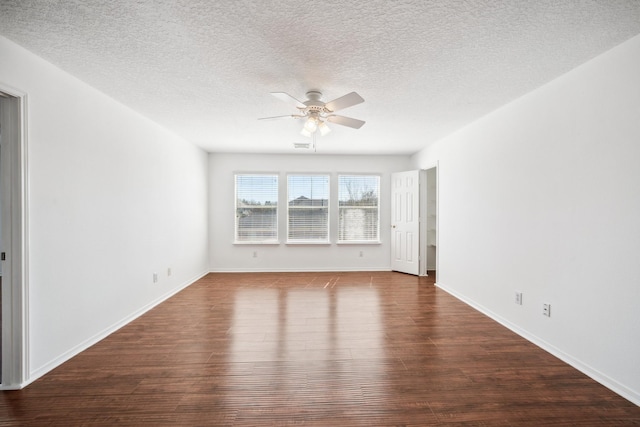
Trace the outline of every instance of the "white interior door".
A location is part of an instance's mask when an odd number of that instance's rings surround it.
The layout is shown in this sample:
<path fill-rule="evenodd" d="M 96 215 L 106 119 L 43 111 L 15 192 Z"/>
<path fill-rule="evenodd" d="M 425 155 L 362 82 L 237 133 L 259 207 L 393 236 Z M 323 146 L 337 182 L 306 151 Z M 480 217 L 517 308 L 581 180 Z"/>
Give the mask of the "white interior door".
<path fill-rule="evenodd" d="M 416 171 L 397 172 L 392 174 L 391 204 L 392 208 L 391 235 L 391 249 L 392 253 L 391 266 L 392 270 L 415 275 L 419 275 L 420 229 L 420 205 L 419 192 L 420 172 Z"/>

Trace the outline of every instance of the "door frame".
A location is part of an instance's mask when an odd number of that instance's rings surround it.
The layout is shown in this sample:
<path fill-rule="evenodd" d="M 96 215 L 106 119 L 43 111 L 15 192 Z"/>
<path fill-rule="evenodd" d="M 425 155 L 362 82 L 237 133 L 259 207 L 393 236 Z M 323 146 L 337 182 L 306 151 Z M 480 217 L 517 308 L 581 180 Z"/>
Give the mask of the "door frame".
<path fill-rule="evenodd" d="M 9 195 L 2 191 L 3 203 L 8 203 L 10 207 L 4 211 L 10 215 L 8 223 L 10 230 L 5 230 L 10 234 L 4 249 L 7 255 L 3 265 L 2 290 L 3 294 L 2 325 L 2 378 L 0 378 L 0 390 L 21 389 L 27 384 L 29 368 L 28 309 L 28 206 L 27 117 L 27 94 L 0 82 L 0 92 L 17 99 L 17 108 L 11 113 L 7 154 L 9 167 L 2 168 L 2 181 L 9 183 L 3 187 L 9 189 Z"/>

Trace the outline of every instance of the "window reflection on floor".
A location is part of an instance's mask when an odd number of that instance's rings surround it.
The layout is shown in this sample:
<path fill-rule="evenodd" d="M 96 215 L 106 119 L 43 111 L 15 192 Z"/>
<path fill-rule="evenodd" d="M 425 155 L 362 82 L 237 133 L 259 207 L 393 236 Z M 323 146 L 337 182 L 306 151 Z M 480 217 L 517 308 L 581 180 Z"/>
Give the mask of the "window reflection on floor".
<path fill-rule="evenodd" d="M 234 308 L 234 316 L 230 332 L 233 338 L 231 342 L 231 362 L 248 362 L 262 360 L 276 360 L 277 341 L 273 340 L 266 341 L 268 336 L 277 336 L 280 325 L 279 316 L 279 302 L 278 290 L 272 289 L 241 289 L 236 292 Z"/>
<path fill-rule="evenodd" d="M 309 404 L 305 399 L 316 390 L 330 391 L 332 398 L 336 397 L 356 403 L 362 400 L 365 394 L 369 396 L 381 394 L 376 380 L 382 373 L 384 357 L 383 342 L 384 333 L 377 289 L 354 287 L 334 287 L 329 289 L 239 289 L 236 294 L 232 326 L 229 332 L 232 337 L 230 357 L 231 387 L 235 389 L 257 390 L 267 388 L 290 394 L 291 404 Z"/>
<path fill-rule="evenodd" d="M 377 291 L 373 289 L 353 288 L 345 288 L 338 291 L 336 316 L 337 320 L 339 347 L 349 348 L 353 359 L 373 359 L 383 357 L 381 340 L 384 333 L 382 329 L 381 313 Z"/>

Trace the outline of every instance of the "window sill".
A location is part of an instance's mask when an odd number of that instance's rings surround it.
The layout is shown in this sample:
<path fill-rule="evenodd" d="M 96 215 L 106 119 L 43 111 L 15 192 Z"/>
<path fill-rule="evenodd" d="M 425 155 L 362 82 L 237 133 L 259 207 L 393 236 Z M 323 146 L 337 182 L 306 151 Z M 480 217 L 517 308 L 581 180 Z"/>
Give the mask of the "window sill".
<path fill-rule="evenodd" d="M 289 245 L 324 245 L 326 246 L 331 245 L 331 241 L 288 241 L 284 244 Z"/>
<path fill-rule="evenodd" d="M 339 241 L 335 244 L 340 245 L 380 245 L 383 243 L 380 241 Z"/>
<path fill-rule="evenodd" d="M 280 241 L 274 241 L 270 240 L 272 241 L 235 241 L 234 240 L 233 245 L 280 245 Z"/>

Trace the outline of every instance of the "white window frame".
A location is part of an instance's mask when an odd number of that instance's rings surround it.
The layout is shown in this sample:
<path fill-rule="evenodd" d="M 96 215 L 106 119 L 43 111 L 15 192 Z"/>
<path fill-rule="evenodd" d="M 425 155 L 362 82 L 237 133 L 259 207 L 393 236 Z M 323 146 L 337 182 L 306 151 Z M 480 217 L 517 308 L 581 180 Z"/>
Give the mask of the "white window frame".
<path fill-rule="evenodd" d="M 234 173 L 234 195 L 235 199 L 234 206 L 235 219 L 234 232 L 234 244 L 279 244 L 279 211 L 278 207 L 279 197 L 279 174 L 275 173 Z M 260 179 L 275 179 L 275 205 L 246 205 L 249 216 L 252 210 L 269 209 L 273 210 L 275 207 L 275 218 L 273 231 L 275 232 L 275 236 L 244 238 L 240 236 L 240 222 L 243 215 L 238 212 L 243 207 L 238 205 L 240 199 L 239 194 L 238 177 L 254 177 Z M 259 192 L 256 192 L 255 197 L 260 197 Z"/>
<path fill-rule="evenodd" d="M 381 178 L 380 174 L 367 174 L 345 173 L 338 174 L 338 192 L 337 196 L 338 206 L 338 217 L 337 244 L 380 244 L 380 220 L 381 212 L 380 208 L 381 192 Z M 368 210 L 377 210 L 375 229 L 375 235 L 370 238 L 346 238 L 342 232 L 344 227 L 343 211 L 354 208 Z M 375 178 L 376 182 L 377 188 L 373 189 L 377 192 L 377 205 L 341 205 L 344 200 L 344 195 L 342 185 L 343 178 Z"/>
<path fill-rule="evenodd" d="M 330 220 L 331 216 L 330 212 L 331 196 L 331 175 L 328 173 L 289 173 L 287 177 L 287 244 L 330 244 Z M 291 193 L 290 179 L 295 177 L 319 177 L 326 178 L 326 199 L 322 198 L 324 204 L 317 206 L 292 206 L 291 201 L 292 194 Z M 291 211 L 307 209 L 323 210 L 326 211 L 326 232 L 324 236 L 316 238 L 302 237 L 298 237 L 292 236 L 291 223 Z M 313 194 L 308 198 L 314 200 Z M 326 205 L 324 202 L 326 200 Z"/>

